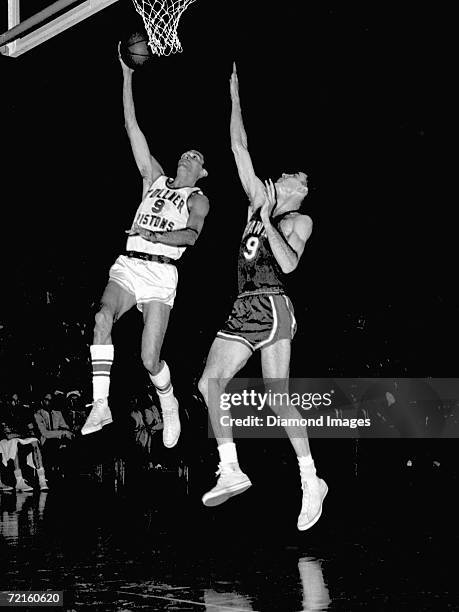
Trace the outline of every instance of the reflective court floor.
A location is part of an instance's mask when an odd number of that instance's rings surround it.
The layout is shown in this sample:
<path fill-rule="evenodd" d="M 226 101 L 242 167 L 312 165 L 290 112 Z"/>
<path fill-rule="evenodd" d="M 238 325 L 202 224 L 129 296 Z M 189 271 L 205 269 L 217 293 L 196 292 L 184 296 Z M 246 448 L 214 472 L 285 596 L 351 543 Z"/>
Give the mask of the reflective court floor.
<path fill-rule="evenodd" d="M 201 507 L 196 491 L 182 497 L 165 477 L 161 479 L 143 475 L 121 491 L 86 477 L 54 481 L 49 492 L 2 493 L 0 497 L 0 590 L 64 591 L 64 609 L 122 611 L 134 610 L 234 612 L 242 610 L 292 612 L 319 610 L 417 610 L 459 610 L 459 600 L 452 562 L 457 545 L 457 513 L 449 494 L 458 485 L 454 475 L 433 470 L 428 473 L 402 470 L 396 478 L 361 476 L 345 481 L 331 474 L 328 482 L 330 489 L 320 521 L 311 530 L 301 533 L 295 529 L 300 500 L 299 488 L 275 478 L 258 478 L 252 489 L 213 509 Z"/>

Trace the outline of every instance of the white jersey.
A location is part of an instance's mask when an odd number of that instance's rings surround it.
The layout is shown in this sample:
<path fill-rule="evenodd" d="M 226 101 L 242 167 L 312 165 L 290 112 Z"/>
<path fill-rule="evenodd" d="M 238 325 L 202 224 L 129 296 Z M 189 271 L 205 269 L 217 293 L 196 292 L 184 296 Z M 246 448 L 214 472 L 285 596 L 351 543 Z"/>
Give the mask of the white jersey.
<path fill-rule="evenodd" d="M 133 222 L 146 229 L 159 232 L 184 229 L 187 225 L 189 214 L 187 201 L 190 195 L 197 192 L 202 194 L 201 189 L 194 187 L 171 188 L 173 180 L 161 174 L 152 184 L 138 208 Z M 139 236 L 128 236 L 126 250 L 166 256 L 173 259 L 179 259 L 186 247 L 179 247 L 150 242 Z"/>

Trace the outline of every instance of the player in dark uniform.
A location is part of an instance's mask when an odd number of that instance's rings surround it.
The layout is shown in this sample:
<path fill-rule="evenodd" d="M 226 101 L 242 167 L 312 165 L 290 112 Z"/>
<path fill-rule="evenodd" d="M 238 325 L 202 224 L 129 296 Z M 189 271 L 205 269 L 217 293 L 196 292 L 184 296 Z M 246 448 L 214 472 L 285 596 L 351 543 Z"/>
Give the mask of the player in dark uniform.
<path fill-rule="evenodd" d="M 208 406 L 213 429 L 217 440 L 220 459 L 217 485 L 202 497 L 206 506 L 215 506 L 250 487 L 252 483 L 239 467 L 236 449 L 232 436 L 232 427 L 228 423 L 228 411 L 222 411 L 220 399 L 228 381 L 243 367 L 255 350 L 260 349 L 262 370 L 268 392 L 288 393 L 288 383 L 291 343 L 296 327 L 292 304 L 285 293 L 284 277 L 296 268 L 312 230 L 312 222 L 309 216 L 300 214 L 298 210 L 307 192 L 307 178 L 304 173 L 284 174 L 273 184 L 271 180 L 263 183 L 255 174 L 247 147 L 247 139 L 243 124 L 239 98 L 237 74 L 234 66 L 230 87 L 232 103 L 231 126 L 231 142 L 241 182 L 249 198 L 248 222 L 244 232 L 239 253 L 238 274 L 239 293 L 230 316 L 212 344 L 199 388 Z M 327 489 L 326 483 L 317 477 L 305 428 L 294 424 L 285 427 L 298 458 L 303 492 L 302 506 L 297 525 L 299 530 L 306 530 L 319 519 Z M 299 412 L 291 405 L 271 403 L 270 408 L 282 418 L 301 420 Z"/>

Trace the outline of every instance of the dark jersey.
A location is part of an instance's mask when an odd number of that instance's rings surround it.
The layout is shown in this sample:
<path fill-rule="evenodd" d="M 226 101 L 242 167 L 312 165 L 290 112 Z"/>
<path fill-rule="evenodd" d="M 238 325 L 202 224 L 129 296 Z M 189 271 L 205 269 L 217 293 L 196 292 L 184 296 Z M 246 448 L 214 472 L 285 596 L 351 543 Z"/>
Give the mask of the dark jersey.
<path fill-rule="evenodd" d="M 259 207 L 254 213 L 248 222 L 244 231 L 239 251 L 238 264 L 238 293 L 284 292 L 284 275 L 271 250 L 264 226 L 261 220 Z M 290 212 L 275 217 L 272 221 L 273 226 L 279 230 L 279 224 Z"/>

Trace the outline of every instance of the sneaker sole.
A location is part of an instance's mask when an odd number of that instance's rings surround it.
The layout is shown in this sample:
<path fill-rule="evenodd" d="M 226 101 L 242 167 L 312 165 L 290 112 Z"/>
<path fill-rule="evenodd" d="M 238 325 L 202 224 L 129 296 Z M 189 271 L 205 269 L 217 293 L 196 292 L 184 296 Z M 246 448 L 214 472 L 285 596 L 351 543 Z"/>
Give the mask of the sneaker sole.
<path fill-rule="evenodd" d="M 223 503 L 233 496 L 237 495 L 243 492 L 249 488 L 253 484 L 248 480 L 231 487 L 232 488 L 227 488 L 218 493 L 213 495 L 207 494 L 203 496 L 202 501 L 205 506 L 209 507 L 213 507 L 219 505 Z"/>
<path fill-rule="evenodd" d="M 328 487 L 324 481 L 325 487 L 325 489 L 322 498 L 320 506 L 319 511 L 315 517 L 310 522 L 303 526 L 299 526 L 297 523 L 297 527 L 299 531 L 304 531 L 308 529 L 314 525 L 320 518 L 322 513 L 323 503 L 326 496 L 328 492 Z"/>
<path fill-rule="evenodd" d="M 101 430 L 103 426 L 110 424 L 113 422 L 113 418 L 109 418 L 102 421 L 96 425 L 93 426 L 83 427 L 81 431 L 82 435 L 87 435 Z"/>

